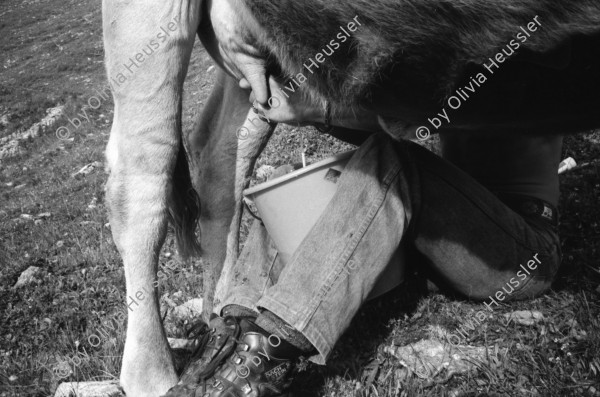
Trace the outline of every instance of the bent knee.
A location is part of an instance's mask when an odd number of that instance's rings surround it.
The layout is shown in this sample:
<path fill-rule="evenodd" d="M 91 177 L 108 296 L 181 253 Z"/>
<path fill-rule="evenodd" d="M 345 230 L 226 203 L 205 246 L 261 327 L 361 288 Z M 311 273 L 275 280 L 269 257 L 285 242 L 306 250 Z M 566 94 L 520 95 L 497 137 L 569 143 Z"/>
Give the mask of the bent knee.
<path fill-rule="evenodd" d="M 477 288 L 473 289 L 467 294 L 469 298 L 480 301 L 488 301 L 505 302 L 517 300 L 530 299 L 537 297 L 550 289 L 558 268 L 558 262 L 555 267 L 550 264 L 536 271 L 529 271 L 520 269 L 508 275 L 501 273 L 494 277 L 488 277 L 485 281 L 479 282 Z"/>

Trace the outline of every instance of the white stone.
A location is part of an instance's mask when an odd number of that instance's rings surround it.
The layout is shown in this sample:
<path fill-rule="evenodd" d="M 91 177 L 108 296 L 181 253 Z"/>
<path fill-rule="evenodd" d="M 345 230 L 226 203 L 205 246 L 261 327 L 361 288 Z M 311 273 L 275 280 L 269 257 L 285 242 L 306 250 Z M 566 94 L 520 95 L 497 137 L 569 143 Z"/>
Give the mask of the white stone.
<path fill-rule="evenodd" d="M 273 166 L 267 165 L 261 165 L 256 171 L 256 178 L 259 180 L 266 180 L 270 178 L 273 173 L 274 173 L 275 169 Z"/>
<path fill-rule="evenodd" d="M 67 382 L 60 384 L 53 397 L 124 397 L 124 395 L 120 389 L 117 381 L 102 381 L 100 382 Z"/>
<path fill-rule="evenodd" d="M 203 298 L 194 298 L 180 305 L 173 310 L 172 315 L 178 319 L 191 319 L 202 315 L 203 302 Z"/>
<path fill-rule="evenodd" d="M 20 275 L 18 280 L 14 286 L 14 288 L 24 287 L 30 284 L 35 281 L 36 277 L 42 273 L 42 269 L 38 267 L 34 266 L 30 266 Z"/>
<path fill-rule="evenodd" d="M 95 161 L 95 162 L 87 164 L 80 169 L 76 172 L 71 175 L 71 176 L 75 178 L 80 176 L 84 176 L 89 174 L 95 170 L 102 167 L 102 163 L 98 161 Z"/>
<path fill-rule="evenodd" d="M 169 345 L 172 349 L 182 349 L 186 350 L 190 352 L 193 352 L 197 346 L 198 345 L 197 340 L 180 339 L 176 338 L 167 338 Z"/>
<path fill-rule="evenodd" d="M 473 363 L 487 362 L 487 357 L 495 355 L 494 349 L 482 347 L 457 345 L 456 346 L 433 339 L 425 339 L 408 345 L 399 347 L 395 346 L 386 346 L 383 351 L 397 358 L 400 364 L 410 371 L 409 372 L 424 380 L 432 380 L 439 377 L 439 374 L 445 369 L 445 381 L 454 375 L 468 373 L 474 371 L 479 367 Z M 500 349 L 502 352 L 506 349 Z"/>
<path fill-rule="evenodd" d="M 523 311 L 516 311 L 511 313 L 503 314 L 506 319 L 508 324 L 512 320 L 513 321 L 519 324 L 529 326 L 533 325 L 544 319 L 544 317 L 542 313 L 538 311 L 525 310 Z"/>
<path fill-rule="evenodd" d="M 14 133 L 6 137 L 0 138 L 0 160 L 5 158 L 14 157 L 25 152 L 21 144 L 22 142 L 30 139 L 37 138 L 40 134 L 45 132 L 56 123 L 56 122 L 62 115 L 64 106 L 57 106 L 59 107 L 47 109 L 47 115 L 39 122 L 34 124 L 26 131 L 22 130 Z"/>

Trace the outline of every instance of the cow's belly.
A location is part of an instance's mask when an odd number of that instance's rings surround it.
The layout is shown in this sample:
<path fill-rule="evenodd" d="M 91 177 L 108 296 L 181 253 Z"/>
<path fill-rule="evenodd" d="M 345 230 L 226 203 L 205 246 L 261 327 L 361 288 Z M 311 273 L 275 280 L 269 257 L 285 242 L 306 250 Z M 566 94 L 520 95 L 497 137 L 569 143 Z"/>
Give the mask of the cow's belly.
<path fill-rule="evenodd" d="M 393 107 L 412 109 L 408 113 L 412 123 L 430 125 L 427 120 L 439 114 L 445 114 L 447 118 L 437 117 L 441 122 L 440 131 L 447 130 L 473 129 L 513 133 L 534 132 L 545 133 L 560 133 L 575 132 L 600 126 L 600 34 L 594 37 L 579 37 L 553 57 L 527 53 L 518 56 L 512 61 L 501 64 L 489 61 L 482 66 L 471 65 L 452 91 L 445 96 L 437 97 L 430 92 L 424 95 L 419 89 L 419 83 L 415 82 L 408 86 L 396 86 L 392 89 L 399 94 L 390 100 L 390 81 L 392 86 L 396 80 L 393 76 L 379 90 L 385 90 L 385 94 L 373 95 L 372 109 L 386 112 L 389 117 L 399 116 L 398 111 Z M 413 105 L 404 97 L 407 91 L 415 92 Z"/>
<path fill-rule="evenodd" d="M 303 89 L 310 91 L 313 98 L 326 97 L 335 107 L 363 106 L 389 120 L 420 125 L 446 108 L 450 121 L 440 129 L 489 128 L 519 132 L 552 128 L 566 133 L 600 125 L 600 116 L 595 111 L 600 103 L 597 93 L 600 86 L 600 3 L 592 0 L 574 0 L 568 4 L 524 0 L 517 9 L 497 2 L 469 2 L 460 4 L 439 0 L 428 2 L 401 2 L 386 0 L 365 3 L 346 0 L 332 2 L 279 0 L 254 0 L 245 3 L 262 27 L 263 46 L 268 49 L 276 70 L 282 70 L 287 79 L 303 74 Z M 554 51 L 567 40 L 574 41 L 567 54 L 559 54 L 559 61 L 541 62 L 526 51 L 545 52 Z M 504 62 L 487 60 L 509 46 L 524 31 L 528 37 Z"/>

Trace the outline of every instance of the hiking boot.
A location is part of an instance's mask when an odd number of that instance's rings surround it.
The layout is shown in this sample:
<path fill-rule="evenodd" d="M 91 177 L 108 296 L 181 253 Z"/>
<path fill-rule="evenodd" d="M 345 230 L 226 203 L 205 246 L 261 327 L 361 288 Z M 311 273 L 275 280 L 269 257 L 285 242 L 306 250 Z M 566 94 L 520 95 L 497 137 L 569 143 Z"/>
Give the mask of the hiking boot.
<path fill-rule="evenodd" d="M 239 325 L 239 320 L 232 317 L 214 317 L 208 326 L 203 322 L 201 326 L 196 327 L 192 332 L 197 342 L 197 346 L 182 374 L 177 385 L 170 389 L 163 397 L 194 397 L 194 386 L 211 377 L 221 362 L 231 355 L 235 349 L 237 339 L 241 334 L 241 329 Z"/>
<path fill-rule="evenodd" d="M 208 379 L 195 386 L 194 391 L 190 396 L 199 397 L 269 397 L 282 396 L 291 383 L 296 363 L 300 357 L 301 351 L 276 335 L 271 335 L 267 332 L 249 320 L 241 319 L 240 325 L 243 332 L 230 356 L 221 363 L 213 375 Z M 190 390 L 191 384 L 185 389 Z"/>

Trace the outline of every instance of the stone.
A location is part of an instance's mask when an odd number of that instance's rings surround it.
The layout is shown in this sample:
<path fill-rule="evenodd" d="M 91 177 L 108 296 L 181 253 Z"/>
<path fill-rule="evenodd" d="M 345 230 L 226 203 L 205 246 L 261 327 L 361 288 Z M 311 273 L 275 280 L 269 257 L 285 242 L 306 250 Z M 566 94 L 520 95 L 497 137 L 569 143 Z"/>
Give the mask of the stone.
<path fill-rule="evenodd" d="M 40 276 L 42 272 L 41 268 L 35 266 L 31 266 L 21 273 L 18 280 L 15 284 L 13 288 L 18 288 L 26 286 L 34 282 L 38 276 Z"/>
<path fill-rule="evenodd" d="M 503 315 L 509 324 L 512 321 L 522 325 L 530 326 L 535 324 L 544 319 L 544 317 L 542 313 L 538 311 L 525 310 L 523 311 L 517 311 L 505 314 Z"/>
<path fill-rule="evenodd" d="M 198 345 L 198 341 L 196 340 L 173 338 L 167 338 L 169 345 L 172 349 L 182 349 L 187 351 L 191 353 L 195 350 Z"/>
<path fill-rule="evenodd" d="M 64 107 L 62 106 L 57 106 L 59 107 L 47 109 L 47 115 L 39 122 L 34 124 L 27 130 L 20 130 L 6 137 L 0 138 L 0 160 L 6 158 L 17 156 L 25 152 L 25 151 L 21 144 L 25 141 L 36 138 L 53 126 L 62 115 Z"/>
<path fill-rule="evenodd" d="M 187 319 L 191 319 L 202 315 L 203 303 L 203 298 L 194 298 L 176 307 L 173 311 L 171 315 L 175 318 L 184 320 Z"/>
<path fill-rule="evenodd" d="M 84 166 L 76 172 L 72 174 L 71 173 L 71 177 L 75 178 L 88 175 L 89 174 L 95 170 L 98 169 L 102 168 L 102 163 L 98 161 L 95 161 Z"/>
<path fill-rule="evenodd" d="M 269 165 L 261 165 L 256 171 L 256 177 L 258 180 L 265 181 L 269 179 L 274 172 L 275 168 Z"/>
<path fill-rule="evenodd" d="M 437 378 L 445 370 L 443 379 L 448 380 L 456 374 L 464 374 L 476 371 L 479 363 L 487 362 L 489 357 L 495 356 L 494 348 L 489 348 L 472 346 L 460 345 L 455 346 L 448 343 L 433 339 L 426 339 L 404 346 L 386 346 L 383 351 L 395 357 L 396 357 L 401 365 L 406 368 L 409 372 L 426 381 L 432 381 Z M 503 351 L 506 349 L 499 349 Z"/>
<path fill-rule="evenodd" d="M 66 382 L 59 385 L 53 397 L 125 397 L 125 394 L 121 390 L 118 381 L 100 381 L 98 382 Z"/>

